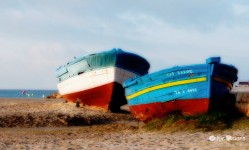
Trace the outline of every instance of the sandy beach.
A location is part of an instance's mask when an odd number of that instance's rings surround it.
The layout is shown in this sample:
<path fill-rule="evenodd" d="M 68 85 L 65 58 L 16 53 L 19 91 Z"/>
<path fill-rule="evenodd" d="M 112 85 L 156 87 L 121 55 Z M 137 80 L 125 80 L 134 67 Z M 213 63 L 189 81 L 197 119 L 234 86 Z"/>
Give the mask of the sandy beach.
<path fill-rule="evenodd" d="M 137 121 L 129 114 L 120 113 L 118 114 L 111 113 L 101 109 L 89 107 L 77 108 L 74 104 L 66 103 L 61 99 L 57 100 L 45 99 L 36 100 L 26 99 L 0 99 L 0 150 L 11 149 L 60 149 L 64 150 L 85 149 L 117 149 L 121 150 L 132 149 L 189 149 L 240 149 L 244 150 L 249 148 L 249 129 L 230 129 L 218 131 L 211 131 L 207 132 L 201 131 L 176 131 L 172 132 L 159 130 L 149 131 L 142 125 L 138 126 Z"/>

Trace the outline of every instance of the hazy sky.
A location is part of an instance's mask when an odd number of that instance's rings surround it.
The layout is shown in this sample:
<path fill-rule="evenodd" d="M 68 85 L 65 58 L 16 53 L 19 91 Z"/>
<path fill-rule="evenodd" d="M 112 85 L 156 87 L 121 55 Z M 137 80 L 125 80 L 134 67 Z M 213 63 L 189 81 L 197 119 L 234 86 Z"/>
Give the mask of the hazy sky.
<path fill-rule="evenodd" d="M 56 89 L 56 83 L 55 72 L 56 68 L 68 62 L 75 56 L 84 55 L 114 48 L 119 48 L 142 55 L 151 63 L 151 72 L 177 65 L 181 65 L 201 63 L 205 63 L 205 59 L 211 56 L 221 56 L 224 63 L 232 64 L 239 69 L 239 80 L 249 80 L 248 74 L 249 74 L 249 43 L 249 1 L 243 0 L 158 0 L 151 1 L 147 0 L 40 0 L 0 0 L 0 89 Z"/>

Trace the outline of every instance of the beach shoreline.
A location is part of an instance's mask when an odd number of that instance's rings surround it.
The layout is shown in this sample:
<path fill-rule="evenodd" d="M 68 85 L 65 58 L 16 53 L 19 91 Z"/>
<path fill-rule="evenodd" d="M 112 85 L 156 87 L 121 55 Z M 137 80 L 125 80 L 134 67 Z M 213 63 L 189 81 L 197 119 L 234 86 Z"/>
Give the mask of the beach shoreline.
<path fill-rule="evenodd" d="M 140 125 L 138 127 L 138 122 L 134 119 L 131 114 L 121 114 L 107 112 L 104 110 L 90 107 L 78 108 L 73 104 L 69 103 L 65 103 L 63 99 L 5 99 L 0 98 L 0 149 L 118 149 L 122 150 L 123 149 L 247 149 L 249 146 L 249 134 L 249 129 L 231 129 L 219 131 L 211 131 L 207 132 L 201 131 L 185 131 L 169 132 L 158 130 L 148 131 Z"/>

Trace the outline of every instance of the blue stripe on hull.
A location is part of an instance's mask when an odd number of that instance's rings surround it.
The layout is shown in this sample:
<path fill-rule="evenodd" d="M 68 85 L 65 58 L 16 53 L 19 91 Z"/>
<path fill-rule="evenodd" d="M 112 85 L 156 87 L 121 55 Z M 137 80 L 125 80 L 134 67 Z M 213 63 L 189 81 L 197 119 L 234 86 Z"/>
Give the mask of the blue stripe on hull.
<path fill-rule="evenodd" d="M 125 52 L 123 50 L 119 49 L 117 51 L 116 61 L 115 59 L 115 65 L 116 67 L 124 69 L 134 73 L 140 76 L 148 74 L 148 71 L 150 67 L 150 64 L 142 57 L 133 53 Z"/>
<path fill-rule="evenodd" d="M 59 67 L 56 71 L 56 77 L 58 78 L 58 82 L 61 82 L 65 80 L 83 73 L 86 72 L 103 68 L 112 67 L 117 67 L 134 73 L 139 76 L 147 74 L 150 67 L 149 63 L 142 57 L 138 55 L 132 53 L 126 52 L 120 49 L 112 49 L 112 50 L 99 53 L 93 54 L 87 56 L 76 58 L 72 61 L 63 66 Z"/>

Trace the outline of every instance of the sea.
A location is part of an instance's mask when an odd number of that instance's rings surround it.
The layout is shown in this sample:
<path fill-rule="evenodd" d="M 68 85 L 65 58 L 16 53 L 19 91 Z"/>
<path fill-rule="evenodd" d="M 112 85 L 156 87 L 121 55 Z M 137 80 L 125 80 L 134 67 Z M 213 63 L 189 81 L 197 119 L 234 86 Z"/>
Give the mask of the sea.
<path fill-rule="evenodd" d="M 48 96 L 56 92 L 59 92 L 56 90 L 35 90 L 29 89 L 31 90 L 15 89 L 0 89 L 0 98 L 26 98 L 37 99 L 46 98 L 46 96 Z"/>

